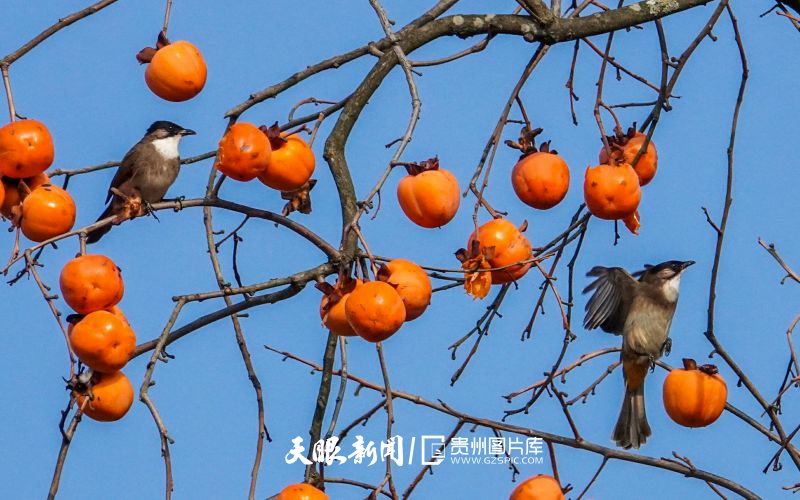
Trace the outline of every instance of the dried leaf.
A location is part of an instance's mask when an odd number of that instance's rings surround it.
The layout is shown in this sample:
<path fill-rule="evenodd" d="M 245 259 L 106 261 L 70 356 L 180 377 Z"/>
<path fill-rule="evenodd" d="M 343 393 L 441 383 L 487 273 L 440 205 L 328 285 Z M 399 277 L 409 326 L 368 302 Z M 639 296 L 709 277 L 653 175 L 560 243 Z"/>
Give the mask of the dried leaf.
<path fill-rule="evenodd" d="M 310 179 L 300 188 L 294 191 L 282 192 L 281 195 L 282 199 L 289 201 L 284 207 L 282 213 L 284 216 L 288 216 L 292 212 L 297 211 L 303 214 L 310 214 L 312 209 L 310 193 L 317 181 L 314 179 Z"/>
<path fill-rule="evenodd" d="M 455 252 L 456 258 L 460 261 L 465 272 L 464 277 L 465 280 L 464 285 L 466 292 L 474 298 L 482 299 L 487 296 L 492 284 L 492 280 L 491 271 L 482 271 L 482 269 L 491 269 L 490 261 L 493 257 L 495 250 L 495 246 L 481 248 L 480 243 L 477 239 L 472 241 L 470 250 L 462 248 Z"/>
<path fill-rule="evenodd" d="M 464 285 L 465 291 L 475 299 L 482 299 L 486 297 L 491 289 L 492 281 L 491 271 L 480 271 L 480 269 L 490 269 L 491 267 L 482 254 L 468 260 L 462 264 L 462 267 L 465 271 L 464 276 L 465 280 Z"/>

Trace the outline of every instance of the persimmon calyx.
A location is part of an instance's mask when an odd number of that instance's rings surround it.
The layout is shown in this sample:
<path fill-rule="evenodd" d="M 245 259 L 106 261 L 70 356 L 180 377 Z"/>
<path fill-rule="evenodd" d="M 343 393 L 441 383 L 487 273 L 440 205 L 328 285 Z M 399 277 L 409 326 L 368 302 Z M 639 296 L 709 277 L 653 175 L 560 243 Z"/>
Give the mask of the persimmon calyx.
<path fill-rule="evenodd" d="M 312 206 L 310 192 L 317 183 L 317 179 L 309 179 L 306 183 L 297 190 L 281 192 L 281 198 L 288 201 L 282 211 L 282 215 L 287 216 L 292 212 L 297 211 L 303 214 L 310 214 L 312 211 Z"/>
<path fill-rule="evenodd" d="M 398 283 L 393 283 L 389 281 L 392 273 L 387 264 L 383 263 L 378 269 L 378 270 L 375 274 L 375 281 L 381 281 L 386 283 L 390 285 L 394 288 L 397 289 L 399 285 Z"/>
<path fill-rule="evenodd" d="M 622 163 L 626 163 L 623 157 L 623 151 L 628 142 L 635 137 L 637 133 L 636 122 L 633 122 L 632 126 L 628 128 L 627 132 L 623 133 L 620 129 L 616 129 L 614 134 L 605 137 L 604 146 L 607 141 L 608 148 L 606 148 L 606 152 L 611 159 L 609 164 L 618 165 Z"/>
<path fill-rule="evenodd" d="M 616 128 L 614 134 L 606 137 L 609 143 L 615 143 L 623 146 L 630 140 L 634 138 L 637 132 L 636 122 L 633 122 L 626 132 L 623 133 L 620 128 Z"/>
<path fill-rule="evenodd" d="M 171 43 L 164 32 L 165 31 L 161 31 L 157 38 L 156 47 L 146 47 L 139 51 L 136 56 L 137 61 L 141 64 L 146 64 L 151 62 L 157 51 Z"/>
<path fill-rule="evenodd" d="M 314 284 L 316 288 L 326 296 L 331 296 L 336 290 L 334 286 L 325 281 Z"/>
<path fill-rule="evenodd" d="M 551 149 L 551 141 L 546 141 L 541 143 L 537 149 L 535 140 L 537 136 L 543 132 L 543 128 L 538 128 L 531 130 L 526 125 L 521 129 L 518 141 L 508 140 L 505 141 L 506 146 L 519 150 L 521 153 L 519 160 L 538 152 L 554 154 L 559 154 L 555 149 Z"/>
<path fill-rule="evenodd" d="M 695 360 L 690 358 L 683 358 L 682 361 L 685 370 L 698 370 L 708 375 L 714 375 L 719 373 L 717 366 L 712 364 L 706 364 L 698 366 Z"/>
<path fill-rule="evenodd" d="M 720 372 L 716 365 L 709 364 L 697 366 L 697 362 L 690 358 L 683 358 L 683 370 L 698 370 L 708 375 L 715 375 Z"/>
<path fill-rule="evenodd" d="M 698 370 L 708 375 L 714 375 L 718 373 L 719 373 L 719 371 L 716 365 L 710 364 L 705 364 L 698 367 Z"/>
<path fill-rule="evenodd" d="M 289 141 L 284 137 L 277 120 L 273 124 L 268 127 L 266 125 L 262 125 L 258 127 L 267 137 L 269 140 L 271 148 L 274 150 L 280 149 L 280 148 Z"/>
<path fill-rule="evenodd" d="M 403 166 L 409 175 L 416 176 L 426 171 L 439 169 L 439 161 L 438 156 L 436 156 L 423 161 L 415 163 L 413 162 L 409 163 L 405 162 L 395 162 L 393 166 Z"/>
<path fill-rule="evenodd" d="M 391 275 L 391 272 L 387 265 L 384 262 L 379 268 L 375 276 L 377 281 L 389 282 L 389 279 Z"/>
<path fill-rule="evenodd" d="M 335 285 L 332 285 L 325 281 L 319 282 L 315 284 L 315 287 L 323 293 L 328 300 L 324 307 L 324 311 L 326 314 L 329 309 L 337 303 L 347 294 L 348 294 L 354 290 L 357 283 L 357 281 L 349 276 L 345 275 L 339 278 Z"/>

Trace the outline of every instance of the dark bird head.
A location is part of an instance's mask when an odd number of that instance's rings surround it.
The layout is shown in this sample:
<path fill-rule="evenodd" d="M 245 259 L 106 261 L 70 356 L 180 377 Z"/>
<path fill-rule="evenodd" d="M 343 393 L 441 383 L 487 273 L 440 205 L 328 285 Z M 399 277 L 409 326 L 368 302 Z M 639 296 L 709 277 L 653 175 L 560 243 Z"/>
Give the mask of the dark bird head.
<path fill-rule="evenodd" d="M 684 261 L 673 260 L 654 265 L 646 265 L 644 270 L 634 274 L 639 277 L 640 282 L 656 285 L 660 285 L 665 295 L 669 300 L 673 301 L 677 300 L 681 276 L 684 270 L 695 263 L 694 261 Z"/>
<path fill-rule="evenodd" d="M 178 144 L 183 136 L 196 134 L 196 132 L 190 129 L 186 129 L 170 121 L 156 121 L 150 126 L 141 142 L 145 143 L 149 142 L 164 159 L 171 160 L 179 158 Z"/>
<path fill-rule="evenodd" d="M 154 140 L 159 139 L 163 139 L 171 137 L 180 137 L 188 135 L 196 135 L 195 131 L 181 127 L 181 126 L 169 121 L 162 120 L 154 122 L 147 130 L 146 135 L 150 137 Z"/>

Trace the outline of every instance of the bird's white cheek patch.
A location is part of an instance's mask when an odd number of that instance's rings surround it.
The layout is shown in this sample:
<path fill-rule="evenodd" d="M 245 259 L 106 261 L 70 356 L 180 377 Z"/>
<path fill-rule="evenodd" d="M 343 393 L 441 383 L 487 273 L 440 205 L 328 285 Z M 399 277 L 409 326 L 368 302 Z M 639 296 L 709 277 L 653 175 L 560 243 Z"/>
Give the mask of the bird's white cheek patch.
<path fill-rule="evenodd" d="M 663 287 L 663 291 L 665 296 L 670 302 L 674 302 L 677 300 L 679 293 L 679 289 L 681 278 L 681 274 L 677 274 L 676 276 L 666 281 Z"/>
<path fill-rule="evenodd" d="M 152 143 L 157 152 L 158 152 L 166 159 L 171 159 L 179 157 L 178 146 L 181 136 L 174 136 L 161 139 L 155 139 Z"/>

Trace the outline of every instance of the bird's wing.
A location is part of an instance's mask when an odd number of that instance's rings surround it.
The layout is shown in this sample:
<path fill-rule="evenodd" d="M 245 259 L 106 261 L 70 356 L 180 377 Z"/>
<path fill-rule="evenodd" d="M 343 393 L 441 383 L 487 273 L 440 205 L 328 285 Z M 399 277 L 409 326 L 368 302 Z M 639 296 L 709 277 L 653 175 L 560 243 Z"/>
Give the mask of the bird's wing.
<path fill-rule="evenodd" d="M 113 195 L 111 188 L 118 188 L 132 177 L 135 171 L 134 167 L 138 162 L 142 152 L 141 143 L 139 143 L 127 152 L 120 164 L 111 182 L 105 202 L 108 203 L 111 199 Z"/>
<path fill-rule="evenodd" d="M 587 276 L 597 278 L 584 289 L 583 293 L 594 291 L 585 308 L 584 328 L 591 330 L 599 327 L 610 333 L 622 334 L 628 308 L 635 289 L 639 284 L 637 280 L 622 268 L 608 268 L 597 266 L 588 271 Z"/>

